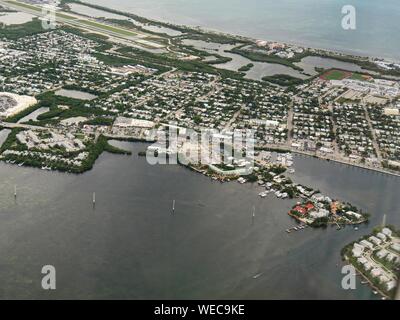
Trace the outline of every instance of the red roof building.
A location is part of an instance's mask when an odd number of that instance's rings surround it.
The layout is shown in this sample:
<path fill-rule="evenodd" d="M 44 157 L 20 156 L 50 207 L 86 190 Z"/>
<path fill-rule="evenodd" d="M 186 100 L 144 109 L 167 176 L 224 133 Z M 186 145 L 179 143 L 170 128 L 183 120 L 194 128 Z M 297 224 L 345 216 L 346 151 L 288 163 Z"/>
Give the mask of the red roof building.
<path fill-rule="evenodd" d="M 296 206 L 293 210 L 297 212 L 298 212 L 303 215 L 307 213 L 307 212 L 306 208 L 304 208 L 298 205 L 299 206 Z"/>
<path fill-rule="evenodd" d="M 308 211 L 306 212 L 308 212 L 314 209 L 316 207 L 311 203 L 307 203 L 304 208 Z"/>

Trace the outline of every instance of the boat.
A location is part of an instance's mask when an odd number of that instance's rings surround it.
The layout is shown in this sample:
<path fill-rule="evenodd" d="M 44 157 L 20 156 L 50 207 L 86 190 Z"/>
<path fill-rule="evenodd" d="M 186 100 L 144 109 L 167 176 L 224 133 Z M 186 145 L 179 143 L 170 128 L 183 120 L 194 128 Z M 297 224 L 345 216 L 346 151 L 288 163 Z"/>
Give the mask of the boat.
<path fill-rule="evenodd" d="M 260 278 L 259 277 L 263 274 L 261 273 L 254 275 L 253 278 L 254 279 Z"/>
<path fill-rule="evenodd" d="M 286 229 L 286 231 L 287 233 L 291 233 L 291 230 L 290 229 Z"/>

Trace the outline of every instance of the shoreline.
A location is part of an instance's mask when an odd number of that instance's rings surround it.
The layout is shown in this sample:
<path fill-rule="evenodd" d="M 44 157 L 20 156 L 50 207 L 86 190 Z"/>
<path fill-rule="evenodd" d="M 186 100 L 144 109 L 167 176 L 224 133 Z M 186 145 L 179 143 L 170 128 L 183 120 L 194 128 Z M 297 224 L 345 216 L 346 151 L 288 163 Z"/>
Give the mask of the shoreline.
<path fill-rule="evenodd" d="M 383 297 L 390 300 L 391 298 L 391 297 L 384 293 L 372 283 L 368 277 L 355 266 L 352 264 L 351 263 L 347 256 L 346 257 L 345 255 L 344 260 L 352 265 L 356 271 L 356 275 L 360 275 L 362 279 L 364 279 L 372 290 L 373 291 L 375 291 Z M 360 282 L 362 285 L 361 281 Z"/>
<path fill-rule="evenodd" d="M 311 152 L 295 150 L 287 146 L 273 145 L 261 147 L 256 147 L 255 150 L 264 150 L 278 152 L 291 153 L 304 156 L 312 157 L 318 159 L 322 161 L 330 161 L 338 163 L 344 165 L 357 168 L 364 169 L 370 171 L 388 175 L 395 177 L 400 178 L 400 172 L 396 172 L 381 168 L 372 167 L 358 163 L 348 162 L 344 160 L 328 157 L 330 156 L 324 156 Z M 152 143 L 157 142 L 153 140 L 147 140 L 146 138 L 130 136 L 118 136 L 107 134 L 103 134 L 107 139 L 121 141 L 133 142 Z M 3 127 L 0 127 L 0 130 L 5 129 L 11 129 L 7 125 L 7 123 L 1 123 Z"/>
<path fill-rule="evenodd" d="M 345 165 L 359 168 L 380 173 L 389 175 L 400 178 L 400 171 L 399 173 L 388 171 L 384 169 L 371 167 L 364 165 L 347 162 L 344 160 L 334 159 L 327 157 L 323 157 L 315 155 L 310 154 L 306 152 L 296 151 L 290 151 L 293 153 L 307 156 L 314 157 L 320 160 L 330 161 L 338 163 Z"/>
<path fill-rule="evenodd" d="M 271 146 L 256 148 L 256 150 L 271 150 L 276 151 L 280 150 L 282 152 L 288 152 L 300 155 L 312 157 L 321 160 L 330 161 L 338 163 L 345 165 L 376 172 L 389 175 L 400 178 L 400 172 L 389 171 L 389 170 L 382 168 L 378 168 L 372 167 L 365 165 L 344 161 L 346 160 L 337 159 L 326 156 L 319 155 L 311 152 L 302 151 L 298 150 L 294 150 L 289 147 L 285 146 L 271 145 Z"/>
<path fill-rule="evenodd" d="M 180 24 L 173 23 L 160 17 L 154 18 L 128 11 L 124 12 L 113 8 L 78 0 L 70 3 L 76 3 L 96 9 L 110 12 L 110 10 L 117 12 L 122 15 L 128 17 L 132 15 L 145 19 L 157 25 L 167 26 L 171 28 L 177 28 L 176 31 L 182 31 L 179 29 L 191 29 L 194 31 L 199 31 L 205 33 L 212 33 L 232 38 L 237 38 L 253 42 L 260 40 L 264 40 L 270 42 L 277 42 L 291 46 L 298 46 L 307 49 L 312 49 L 322 51 L 329 53 L 334 53 L 346 56 L 370 59 L 383 59 L 391 62 L 398 63 L 400 62 L 400 56 L 396 57 L 392 56 L 384 56 L 372 53 L 371 54 L 354 51 L 347 51 L 342 49 L 327 47 L 320 47 L 316 45 L 292 41 L 281 40 L 271 37 L 261 39 L 253 36 L 239 34 L 229 31 L 225 31 L 218 28 L 212 28 L 205 26 L 194 25 L 185 23 Z"/>
<path fill-rule="evenodd" d="M 289 146 L 275 145 L 266 145 L 265 148 L 269 148 L 284 149 L 293 153 L 305 155 L 317 158 L 323 160 L 332 161 L 343 164 L 356 167 L 390 175 L 400 177 L 400 172 L 396 172 L 392 170 L 381 167 L 374 167 L 360 163 L 356 163 L 350 160 L 340 159 L 331 157 L 327 155 L 323 155 L 311 152 L 296 150 Z M 70 3 L 76 3 L 81 4 L 90 8 L 99 9 L 104 11 L 113 12 L 118 12 L 122 15 L 134 19 L 135 14 L 126 13 L 117 10 L 111 9 L 97 5 L 93 5 L 82 1 L 77 0 L 73 0 L 70 2 L 66 2 L 65 5 L 67 5 Z M 177 26 L 177 30 L 182 29 L 193 30 L 193 32 L 197 32 L 206 36 L 210 33 L 201 29 L 192 28 L 185 26 Z M 216 33 L 216 35 L 224 36 L 231 40 L 236 39 L 243 41 L 251 39 L 239 36 L 231 35 L 224 33 Z M 174 24 L 164 23 L 144 18 L 142 18 L 155 24 L 168 26 L 172 28 L 174 27 Z M 349 57 L 351 56 L 342 55 L 345 57 Z M 328 50 L 324 52 L 329 53 Z"/>
<path fill-rule="evenodd" d="M 69 8 L 68 3 L 80 4 L 90 8 L 124 16 L 142 23 L 148 24 L 153 26 L 164 27 L 183 33 L 177 36 L 171 36 L 164 33 L 158 33 L 159 36 L 163 36 L 170 40 L 179 39 L 186 36 L 194 36 L 199 35 L 205 37 L 209 36 L 211 39 L 205 41 L 210 42 L 223 43 L 211 38 L 213 37 L 221 37 L 231 41 L 237 41 L 235 45 L 244 44 L 255 45 L 259 39 L 250 36 L 246 36 L 205 27 L 195 26 L 184 24 L 177 24 L 169 22 L 164 22 L 156 19 L 150 18 L 129 12 L 125 12 L 112 8 L 86 2 L 79 0 L 66 0 L 72 2 L 68 2 L 60 9 L 67 11 L 65 7 Z M 342 62 L 352 63 L 360 67 L 365 73 L 376 72 L 376 76 L 383 77 L 389 77 L 395 79 L 400 79 L 400 69 L 393 68 L 389 70 L 383 69 L 376 65 L 375 61 L 383 61 L 387 63 L 400 64 L 400 57 L 394 58 L 384 57 L 377 54 L 368 55 L 364 53 L 348 52 L 336 48 L 322 48 L 317 45 L 311 46 L 308 44 L 300 44 L 290 41 L 272 40 L 274 38 L 262 39 L 262 41 L 279 43 L 289 47 L 297 46 L 310 53 L 304 57 L 313 56 L 335 60 Z M 297 69 L 289 66 L 287 66 L 295 71 Z M 249 59 L 253 62 L 257 62 L 257 60 Z M 273 64 L 279 64 L 281 63 L 271 62 Z M 91 19 L 99 19 L 94 17 Z"/>

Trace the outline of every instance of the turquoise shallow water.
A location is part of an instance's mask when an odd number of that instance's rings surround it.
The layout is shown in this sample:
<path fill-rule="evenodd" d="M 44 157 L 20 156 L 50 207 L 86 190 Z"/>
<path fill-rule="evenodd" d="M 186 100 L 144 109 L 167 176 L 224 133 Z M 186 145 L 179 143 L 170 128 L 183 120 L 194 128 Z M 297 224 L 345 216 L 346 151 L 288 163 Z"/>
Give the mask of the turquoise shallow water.
<path fill-rule="evenodd" d="M 292 43 L 296 43 L 320 48 L 333 49 L 350 53 L 400 59 L 400 27 L 398 23 L 400 16 L 400 2 L 396 0 L 296 0 L 190 0 L 83 0 L 88 2 L 138 14 L 151 18 L 179 24 L 185 24 L 204 27 L 221 31 L 263 39 L 279 40 Z M 349 4 L 355 6 L 357 14 L 357 30 L 351 31 L 346 31 L 341 28 L 342 7 Z"/>

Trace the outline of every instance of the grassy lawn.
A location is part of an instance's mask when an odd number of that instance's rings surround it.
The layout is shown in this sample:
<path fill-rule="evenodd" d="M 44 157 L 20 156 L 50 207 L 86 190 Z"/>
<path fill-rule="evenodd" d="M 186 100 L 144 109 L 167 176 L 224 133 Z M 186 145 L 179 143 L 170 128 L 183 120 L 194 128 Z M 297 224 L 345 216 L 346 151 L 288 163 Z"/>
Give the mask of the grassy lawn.
<path fill-rule="evenodd" d="M 339 70 L 333 70 L 324 74 L 323 77 L 328 80 L 341 80 L 348 77 L 349 74 L 347 72 Z"/>
<path fill-rule="evenodd" d="M 326 80 L 338 80 L 349 79 L 363 81 L 369 81 L 373 78 L 365 74 L 355 72 L 340 70 L 334 69 L 336 70 L 331 70 L 324 73 L 321 77 Z"/>
<path fill-rule="evenodd" d="M 359 73 L 353 73 L 350 78 L 354 80 L 367 81 L 369 77 Z"/>
<path fill-rule="evenodd" d="M 72 16 L 67 15 L 60 13 L 56 13 L 56 16 L 67 20 L 75 20 L 76 18 Z"/>
<path fill-rule="evenodd" d="M 77 20 L 78 22 L 101 29 L 109 31 L 120 34 L 124 36 L 136 36 L 137 34 L 133 32 L 123 29 L 122 29 L 107 25 L 98 23 L 93 21 L 87 20 Z"/>

